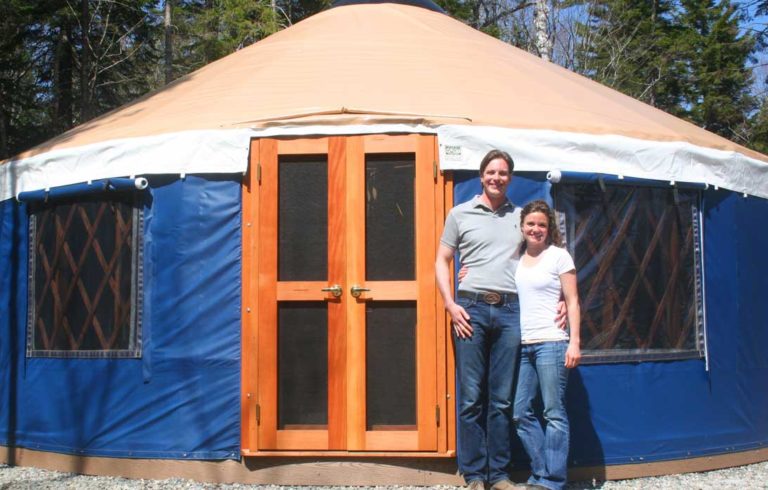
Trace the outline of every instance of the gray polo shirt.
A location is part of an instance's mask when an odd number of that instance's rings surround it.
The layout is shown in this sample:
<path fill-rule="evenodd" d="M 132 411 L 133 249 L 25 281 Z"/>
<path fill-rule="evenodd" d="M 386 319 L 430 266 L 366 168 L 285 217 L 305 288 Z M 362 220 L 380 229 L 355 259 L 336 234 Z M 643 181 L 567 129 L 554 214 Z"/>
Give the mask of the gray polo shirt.
<path fill-rule="evenodd" d="M 471 200 L 456 206 L 449 212 L 441 240 L 442 244 L 459 251 L 461 263 L 468 267 L 468 273 L 458 288 L 463 291 L 517 293 L 514 277 L 519 260 L 519 247 L 522 241 L 520 226 L 520 214 L 521 210 L 508 201 L 494 212 L 480 200 L 480 195 Z"/>

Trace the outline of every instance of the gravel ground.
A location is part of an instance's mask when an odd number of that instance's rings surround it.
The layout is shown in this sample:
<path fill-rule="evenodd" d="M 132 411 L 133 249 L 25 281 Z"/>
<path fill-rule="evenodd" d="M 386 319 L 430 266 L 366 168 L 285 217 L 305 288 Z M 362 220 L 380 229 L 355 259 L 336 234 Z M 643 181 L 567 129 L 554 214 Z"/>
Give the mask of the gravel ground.
<path fill-rule="evenodd" d="M 85 476 L 67 473 L 62 473 L 26 467 L 9 467 L 0 463 L 0 490 L 56 490 L 60 489 L 81 490 L 107 489 L 112 490 L 168 490 L 175 489 L 198 490 L 303 490 L 309 487 L 293 487 L 269 485 L 207 484 L 181 479 L 153 480 L 136 480 L 121 478 Z M 604 489 L 609 490 L 651 489 L 690 490 L 751 489 L 768 490 L 768 461 L 751 465 L 714 471 L 648 478 L 602 482 L 578 482 L 568 485 L 568 490 Z M 396 486 L 387 487 L 320 487 L 329 490 L 456 490 L 463 488 L 447 486 L 421 487 Z"/>

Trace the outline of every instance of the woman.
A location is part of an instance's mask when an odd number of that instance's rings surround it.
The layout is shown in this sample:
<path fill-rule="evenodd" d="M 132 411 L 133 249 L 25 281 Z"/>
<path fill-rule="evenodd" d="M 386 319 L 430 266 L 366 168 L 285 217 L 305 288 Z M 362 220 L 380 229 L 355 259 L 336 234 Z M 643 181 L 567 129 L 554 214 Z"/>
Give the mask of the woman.
<path fill-rule="evenodd" d="M 555 490 L 564 489 L 567 481 L 567 460 L 569 449 L 569 423 L 565 408 L 565 395 L 569 369 L 576 367 L 580 359 L 580 312 L 578 300 L 576 271 L 573 260 L 564 247 L 555 220 L 554 212 L 545 201 L 538 200 L 525 205 L 521 214 L 521 225 L 524 241 L 515 278 L 520 301 L 522 350 L 514 404 L 514 421 L 518 435 L 531 460 L 532 474 L 528 481 L 529 485 Z M 565 299 L 570 332 L 560 329 L 554 322 L 561 296 Z M 533 407 L 534 400 L 539 392 L 542 396 L 544 427 L 539 421 Z"/>
<path fill-rule="evenodd" d="M 572 258 L 562 246 L 562 240 L 556 224 L 554 212 L 545 201 L 537 200 L 526 205 L 521 212 L 521 227 L 523 238 L 515 280 L 520 302 L 522 349 L 515 396 L 513 417 L 518 435 L 531 460 L 531 476 L 528 481 L 529 486 L 558 490 L 565 488 L 567 480 L 567 460 L 569 449 L 569 424 L 565 407 L 565 395 L 569 369 L 576 367 L 580 360 L 580 314 L 575 266 Z M 570 333 L 557 325 L 559 303 L 562 296 L 565 300 Z M 544 407 L 543 417 L 545 422 L 543 428 L 532 404 L 539 393 Z M 468 273 L 466 266 L 459 271 L 459 281 Z"/>

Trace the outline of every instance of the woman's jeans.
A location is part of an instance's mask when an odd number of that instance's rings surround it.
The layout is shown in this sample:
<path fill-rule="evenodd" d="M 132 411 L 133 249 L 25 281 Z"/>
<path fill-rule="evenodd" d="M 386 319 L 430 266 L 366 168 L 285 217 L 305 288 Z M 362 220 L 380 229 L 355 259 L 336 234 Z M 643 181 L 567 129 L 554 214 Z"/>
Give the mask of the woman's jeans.
<path fill-rule="evenodd" d="M 522 345 L 520 367 L 514 405 L 514 421 L 518 435 L 531 461 L 532 474 L 527 483 L 540 485 L 553 490 L 564 489 L 567 481 L 567 461 L 569 449 L 569 425 L 565 405 L 565 399 L 568 371 L 564 364 L 568 341 L 553 341 Z M 533 402 L 540 389 L 544 408 L 544 428 L 534 413 Z"/>
<path fill-rule="evenodd" d="M 518 297 L 514 295 L 502 304 L 490 305 L 478 300 L 459 297 L 457 301 L 469 314 L 473 333 L 470 338 L 458 339 L 454 333 L 458 390 L 458 435 L 457 439 L 459 471 L 468 483 L 474 480 L 480 480 L 495 483 L 509 478 L 507 470 L 511 458 L 510 439 L 512 426 L 511 419 L 511 404 L 514 378 L 520 345 L 520 318 Z"/>

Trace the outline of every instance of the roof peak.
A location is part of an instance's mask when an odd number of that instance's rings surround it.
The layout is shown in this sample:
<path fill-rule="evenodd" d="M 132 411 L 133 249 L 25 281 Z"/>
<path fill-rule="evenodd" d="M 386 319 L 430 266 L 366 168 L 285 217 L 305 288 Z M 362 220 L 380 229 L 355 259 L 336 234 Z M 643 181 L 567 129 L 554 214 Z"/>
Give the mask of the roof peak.
<path fill-rule="evenodd" d="M 369 4 L 373 4 L 390 3 L 414 6 L 423 8 L 448 15 L 445 10 L 431 0 L 333 0 L 331 7 L 332 8 L 350 5 Z"/>

